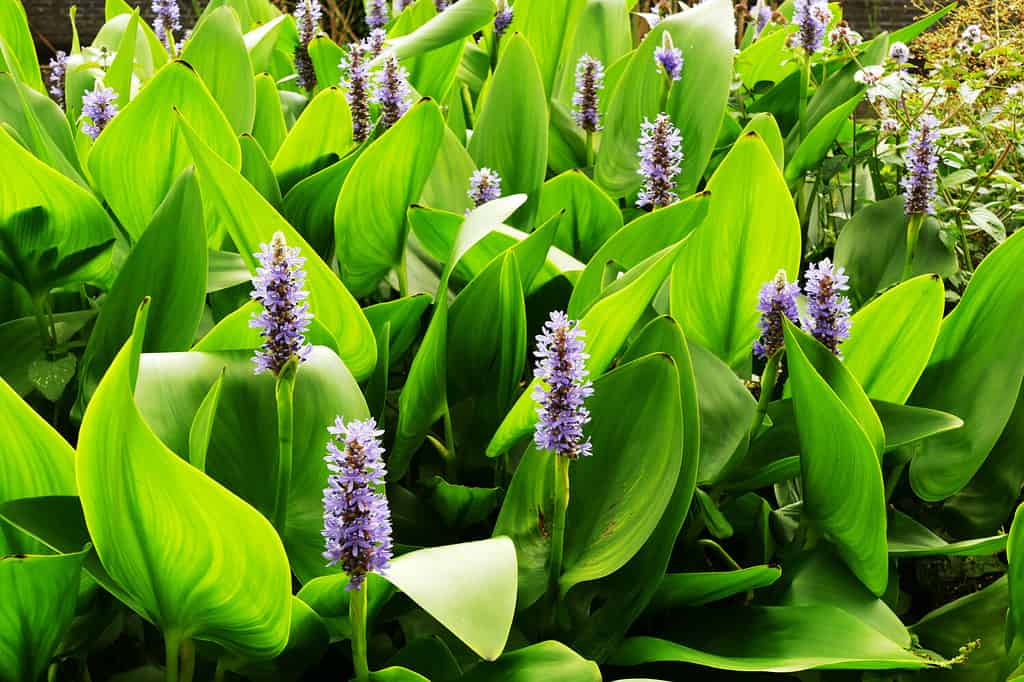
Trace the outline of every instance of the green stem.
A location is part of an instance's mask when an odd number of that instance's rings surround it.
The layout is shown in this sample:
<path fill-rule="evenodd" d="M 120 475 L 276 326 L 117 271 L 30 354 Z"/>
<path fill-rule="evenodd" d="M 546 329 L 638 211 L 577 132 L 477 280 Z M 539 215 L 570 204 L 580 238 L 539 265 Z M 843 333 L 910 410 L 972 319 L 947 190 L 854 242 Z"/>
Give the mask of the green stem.
<path fill-rule="evenodd" d="M 222 659 L 218 659 L 217 665 L 215 671 L 214 682 L 223 682 L 225 675 L 225 669 L 224 664 Z"/>
<path fill-rule="evenodd" d="M 294 428 L 293 389 L 298 366 L 298 358 L 293 358 L 285 364 L 277 378 L 275 392 L 277 408 L 278 442 L 277 482 L 271 520 L 279 533 L 283 534 L 287 519 L 287 503 L 291 480 L 293 452 Z"/>
<path fill-rule="evenodd" d="M 56 345 L 56 339 L 51 335 L 51 331 L 47 319 L 46 309 L 47 307 L 46 302 L 47 294 L 43 294 L 33 298 L 33 308 L 40 338 L 46 343 L 50 350 Z"/>
<path fill-rule="evenodd" d="M 802 63 L 798 104 L 798 115 L 800 139 L 801 141 L 806 138 L 807 130 L 807 103 L 810 79 L 810 71 L 811 69 L 810 56 L 805 53 L 802 57 Z"/>
<path fill-rule="evenodd" d="M 924 214 L 912 214 L 908 221 L 906 243 L 906 251 L 904 265 L 900 281 L 903 282 L 910 278 L 912 271 L 918 243 L 918 238 L 925 216 Z"/>
<path fill-rule="evenodd" d="M 959 213 L 956 217 L 956 221 L 959 228 L 961 244 L 961 246 L 964 252 L 964 259 L 967 272 L 973 275 L 974 270 L 974 266 L 971 254 L 970 242 Z"/>
<path fill-rule="evenodd" d="M 446 404 L 443 419 L 445 435 L 446 452 L 445 456 L 446 476 L 449 483 L 455 483 L 457 478 L 456 457 L 456 446 L 454 433 L 450 410 Z"/>
<path fill-rule="evenodd" d="M 399 295 L 403 298 L 407 296 L 409 289 L 408 280 L 407 257 L 405 249 L 403 248 L 402 256 L 396 271 L 399 287 Z"/>
<path fill-rule="evenodd" d="M 709 548 L 719 555 L 732 570 L 741 570 L 742 566 L 720 545 L 713 540 L 707 538 L 698 540 L 698 545 Z"/>
<path fill-rule="evenodd" d="M 165 663 L 166 667 L 165 676 L 166 682 L 179 682 L 179 661 L 180 637 L 175 634 L 169 633 L 165 633 Z"/>
<path fill-rule="evenodd" d="M 570 497 L 569 476 L 569 467 L 571 460 L 567 457 L 554 455 L 555 477 L 555 492 L 553 516 L 551 528 L 551 551 L 550 558 L 549 587 L 553 595 L 553 599 L 556 605 L 560 599 L 559 585 L 562 569 L 567 512 Z"/>
<path fill-rule="evenodd" d="M 591 169 L 595 166 L 595 157 L 593 141 L 593 134 L 591 131 L 587 131 L 586 138 L 586 168 Z"/>
<path fill-rule="evenodd" d="M 47 677 L 47 682 L 57 682 L 58 678 L 59 664 L 55 661 L 48 666 Z"/>
<path fill-rule="evenodd" d="M 179 678 L 179 682 L 192 682 L 194 676 L 195 666 L 195 643 L 190 639 L 184 639 L 181 645 L 181 666 Z"/>
<path fill-rule="evenodd" d="M 463 110 L 466 126 L 467 128 L 472 129 L 474 125 L 475 112 L 470 91 L 467 85 L 463 84 L 461 90 Z"/>
<path fill-rule="evenodd" d="M 885 483 L 885 499 L 888 504 L 897 486 L 907 465 L 907 462 L 901 462 L 891 469 L 889 478 Z"/>
<path fill-rule="evenodd" d="M 370 674 L 367 655 L 367 608 L 368 600 L 367 593 L 368 587 L 365 581 L 360 588 L 351 592 L 349 601 L 350 613 L 352 650 L 353 664 L 358 682 L 367 682 Z"/>
<path fill-rule="evenodd" d="M 761 378 L 761 391 L 754 416 L 749 430 L 751 439 L 755 436 L 762 424 L 767 411 L 767 407 L 774 393 L 779 374 L 781 359 L 784 354 L 784 349 L 780 349 L 769 357 Z"/>

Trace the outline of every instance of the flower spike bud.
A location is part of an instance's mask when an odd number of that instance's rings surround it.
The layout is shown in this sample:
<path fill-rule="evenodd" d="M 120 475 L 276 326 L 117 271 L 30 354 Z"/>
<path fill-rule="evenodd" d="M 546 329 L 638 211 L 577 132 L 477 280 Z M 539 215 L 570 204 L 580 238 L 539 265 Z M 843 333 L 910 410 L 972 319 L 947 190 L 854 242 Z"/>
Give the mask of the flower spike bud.
<path fill-rule="evenodd" d="M 65 80 L 67 64 L 67 54 L 63 51 L 57 51 L 54 57 L 49 60 L 49 91 L 59 106 L 63 108 L 65 104 Z"/>
<path fill-rule="evenodd" d="M 152 0 L 151 8 L 155 16 L 153 27 L 155 34 L 167 50 L 171 49 L 173 38 L 171 34 L 182 31 L 182 25 L 180 19 L 180 9 L 177 0 Z"/>
<path fill-rule="evenodd" d="M 587 133 L 598 133 L 602 128 L 600 121 L 599 102 L 599 92 L 604 86 L 604 67 L 601 61 L 584 53 L 577 62 L 575 73 L 575 90 L 573 98 L 573 115 L 578 126 Z"/>
<path fill-rule="evenodd" d="M 372 418 L 347 423 L 339 416 L 328 430 L 331 436 L 327 444 L 328 487 L 323 491 L 324 525 L 322 532 L 325 542 L 324 556 L 329 566 L 340 565 L 348 575 L 347 591 L 361 589 L 368 573 L 382 574 L 388 569 L 393 552 L 391 515 L 384 489 L 386 469 L 382 456 L 384 451 L 379 438 L 383 433 Z"/>
<path fill-rule="evenodd" d="M 381 105 L 381 123 L 385 131 L 390 128 L 409 110 L 411 90 L 408 81 L 408 73 L 395 57 L 388 57 L 384 62 L 383 68 L 377 75 L 376 89 L 370 100 Z"/>
<path fill-rule="evenodd" d="M 115 101 L 119 96 L 112 88 L 108 87 L 97 81 L 92 91 L 86 91 L 82 99 L 82 131 L 95 141 L 119 111 L 118 106 Z"/>
<path fill-rule="evenodd" d="M 851 306 L 849 299 L 838 292 L 848 291 L 848 278 L 842 267 L 837 268 L 826 258 L 816 264 L 812 264 L 808 269 L 805 278 L 805 291 L 807 298 L 808 318 L 806 326 L 816 339 L 831 350 L 836 356 L 841 356 L 839 345 L 849 337 L 852 323 L 850 318 Z"/>
<path fill-rule="evenodd" d="M 799 314 L 797 306 L 797 298 L 800 293 L 799 283 L 788 281 L 786 270 L 779 270 L 774 279 L 766 283 L 760 290 L 757 310 L 762 314 L 759 322 L 760 336 L 753 344 L 754 355 L 760 359 L 767 359 L 784 347 L 784 339 L 782 318 L 785 317 L 795 324 L 799 324 Z"/>
<path fill-rule="evenodd" d="M 367 0 L 365 7 L 365 18 L 367 26 L 371 29 L 380 29 L 387 25 L 389 18 L 388 0 Z"/>
<path fill-rule="evenodd" d="M 496 13 L 493 26 L 495 36 L 499 38 L 505 34 L 512 22 L 514 17 L 514 7 L 508 5 L 507 0 L 498 0 Z"/>
<path fill-rule="evenodd" d="M 904 190 L 905 210 L 906 215 L 923 214 L 934 214 L 934 198 L 937 190 L 938 154 L 935 146 L 939 136 L 939 122 L 932 114 L 924 114 L 917 122 L 908 135 L 909 148 L 905 159 L 907 172 L 902 179 L 901 183 Z"/>
<path fill-rule="evenodd" d="M 340 64 L 340 69 L 347 74 L 342 79 L 340 85 L 345 91 L 345 95 L 350 107 L 353 125 L 353 140 L 359 143 L 364 142 L 368 138 L 372 128 L 372 123 L 369 106 L 372 88 L 368 66 L 368 58 L 372 48 L 368 43 L 363 41 L 350 44 L 347 56 L 343 58 Z"/>
<path fill-rule="evenodd" d="M 534 442 L 538 448 L 569 459 L 592 455 L 592 445 L 589 437 L 584 437 L 583 428 L 590 420 L 590 414 L 583 402 L 594 393 L 585 365 L 589 355 L 584 352 L 584 332 L 577 321 L 570 320 L 562 311 L 553 311 L 541 334 L 536 337 L 537 347 L 534 353 L 537 359 L 534 375 L 540 382 L 531 396 L 538 404 L 537 413 L 539 418 L 535 428 Z"/>
<path fill-rule="evenodd" d="M 798 30 L 793 36 L 795 46 L 801 47 L 809 54 L 819 51 L 823 48 L 824 38 L 826 29 L 832 17 L 826 0 L 795 0 L 793 18 Z"/>
<path fill-rule="evenodd" d="M 299 40 L 294 52 L 294 62 L 299 86 L 307 90 L 313 90 L 317 84 L 316 74 L 308 50 L 309 45 L 320 30 L 320 23 L 322 16 L 322 10 L 319 0 L 297 0 L 294 15 L 298 31 Z"/>
<path fill-rule="evenodd" d="M 483 167 L 478 170 L 474 171 L 470 179 L 470 188 L 467 195 L 473 200 L 474 207 L 478 207 L 501 196 L 501 177 L 497 172 L 487 167 Z"/>
<path fill-rule="evenodd" d="M 681 170 L 680 165 L 683 159 L 682 140 L 680 133 L 666 113 L 660 113 L 653 123 L 646 119 L 641 126 L 641 135 L 639 141 L 640 166 L 638 172 L 644 177 L 644 183 L 637 200 L 637 206 L 641 208 L 662 208 L 671 204 L 679 199 L 675 191 L 676 179 Z"/>
<path fill-rule="evenodd" d="M 306 272 L 302 269 L 306 259 L 301 257 L 299 247 L 288 247 L 282 232 L 276 232 L 269 244 L 261 244 L 261 251 L 255 254 L 260 264 L 253 279 L 251 298 L 260 302 L 263 309 L 259 314 L 255 314 L 249 323 L 250 327 L 260 329 L 260 335 L 265 339 L 262 347 L 255 352 L 254 360 L 257 374 L 269 371 L 277 376 L 289 360 L 296 357 L 301 363 L 307 359 L 312 348 L 306 341 L 305 336 L 312 318 L 306 300 L 308 293 L 304 288 Z"/>
<path fill-rule="evenodd" d="M 677 81 L 681 79 L 683 64 L 684 62 L 681 49 L 675 47 L 670 33 L 666 30 L 662 35 L 662 45 L 656 48 L 654 54 L 656 63 L 660 69 L 664 72 L 670 81 Z"/>

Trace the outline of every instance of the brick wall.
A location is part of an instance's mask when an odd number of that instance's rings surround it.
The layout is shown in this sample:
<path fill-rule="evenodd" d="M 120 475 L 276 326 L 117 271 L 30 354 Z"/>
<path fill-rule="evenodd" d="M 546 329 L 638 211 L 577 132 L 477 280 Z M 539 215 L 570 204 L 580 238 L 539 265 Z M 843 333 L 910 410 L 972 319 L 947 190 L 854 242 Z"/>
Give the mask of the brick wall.
<path fill-rule="evenodd" d="M 851 27 L 865 35 L 873 35 L 883 31 L 891 31 L 911 23 L 923 13 L 906 0 L 840 0 L 843 7 L 843 15 Z"/>

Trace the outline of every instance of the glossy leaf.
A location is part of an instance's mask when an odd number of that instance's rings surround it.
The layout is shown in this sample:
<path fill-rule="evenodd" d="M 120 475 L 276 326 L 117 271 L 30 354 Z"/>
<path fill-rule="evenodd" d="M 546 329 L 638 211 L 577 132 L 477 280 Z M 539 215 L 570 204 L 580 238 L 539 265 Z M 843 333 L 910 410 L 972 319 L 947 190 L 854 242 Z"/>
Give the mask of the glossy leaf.
<path fill-rule="evenodd" d="M 767 587 L 776 582 L 782 574 L 780 568 L 769 566 L 754 566 L 749 568 L 727 571 L 713 572 L 673 573 L 664 576 L 651 603 L 651 610 L 656 611 L 691 606 L 701 606 L 752 590 Z"/>
<path fill-rule="evenodd" d="M 367 294 L 394 267 L 402 261 L 407 228 L 405 222 L 407 208 L 418 200 L 439 149 L 444 123 L 437 105 L 429 100 L 421 100 L 390 129 L 367 148 L 358 158 L 346 178 L 338 199 L 334 217 L 336 249 L 343 280 L 357 295 Z M 383 168 L 388 170 L 388 182 L 382 186 L 378 181 Z"/>
<path fill-rule="evenodd" d="M 4 63 L 8 60 L 0 58 L 0 65 L 6 71 L 16 71 L 20 80 L 39 92 L 43 92 L 44 88 L 40 74 L 35 45 L 24 8 L 19 0 L 1 0 L 0 5 L 0 40 L 6 45 L 13 63 Z"/>
<path fill-rule="evenodd" d="M 562 643 L 554 641 L 545 641 L 507 653 L 495 662 L 479 664 L 461 678 L 465 682 L 531 682 L 535 680 L 558 680 L 562 682 L 598 682 L 602 679 L 600 671 L 596 663 L 585 659 Z"/>
<path fill-rule="evenodd" d="M 553 94 L 553 87 L 558 68 L 569 42 L 575 34 L 575 24 L 586 0 L 565 0 L 561 2 L 549 2 L 545 0 L 519 0 L 514 16 L 514 28 L 521 33 L 528 43 L 537 61 L 545 91 L 549 97 Z"/>
<path fill-rule="evenodd" d="M 451 6 L 409 34 L 387 41 L 386 52 L 403 59 L 426 53 L 444 46 L 454 41 L 466 38 L 493 20 L 496 9 L 494 0 L 461 0 L 456 6 Z"/>
<path fill-rule="evenodd" d="M 288 244 L 298 248 L 306 259 L 307 283 L 311 311 L 336 339 L 342 360 L 357 378 L 364 378 L 371 373 L 376 361 L 376 348 L 371 329 L 354 298 L 329 268 L 302 238 L 263 197 L 232 168 L 202 142 L 185 122 L 180 121 L 186 140 L 195 158 L 197 174 L 204 198 L 219 224 L 226 230 L 252 272 L 257 266 L 255 255 L 261 243 L 269 243 L 274 233 L 281 230 Z"/>
<path fill-rule="evenodd" d="M 588 261 L 609 238 L 622 227 L 622 216 L 617 206 L 596 184 L 580 171 L 569 171 L 548 181 L 543 185 L 538 212 L 538 220 L 543 221 L 555 215 L 561 210 L 566 210 L 559 226 L 555 244 L 562 250 L 575 256 L 584 262 Z"/>
<path fill-rule="evenodd" d="M 708 183 L 712 198 L 704 229 L 697 230 L 688 242 L 672 275 L 671 310 L 692 340 L 712 351 L 735 370 L 743 367 L 750 357 L 752 344 L 758 334 L 757 323 L 760 313 L 756 310 L 759 288 L 783 268 L 794 280 L 799 267 L 801 243 L 799 221 L 782 177 L 768 149 L 753 133 L 739 140 Z"/>
<path fill-rule="evenodd" d="M 87 401 L 121 347 L 131 334 L 134 313 L 144 298 L 152 297 L 148 313 L 154 328 L 146 337 L 144 350 L 148 352 L 185 351 L 192 343 L 201 318 L 205 302 L 207 255 L 202 203 L 198 185 L 191 171 L 186 171 L 177 181 L 120 271 L 101 309 L 82 359 L 80 378 L 82 400 Z"/>
<path fill-rule="evenodd" d="M 912 404 L 953 413 L 965 420 L 965 427 L 934 438 L 923 444 L 910 466 L 910 481 L 915 493 L 923 499 L 933 501 L 945 498 L 962 489 L 982 465 L 1009 419 L 1024 375 L 1024 356 L 1005 351 L 1024 342 L 1024 318 L 1018 313 L 1019 302 L 1024 296 L 1024 282 L 1013 275 L 1024 261 L 1024 237 L 1015 234 L 992 252 L 978 268 L 959 304 L 943 322 L 931 359 L 909 400 Z"/>
<path fill-rule="evenodd" d="M 74 616 L 80 572 L 85 551 L 76 553 L 51 556 L 28 556 L 24 555 L 0 556 L 0 591 L 5 595 L 3 607 L 0 611 L 0 681 L 38 680 L 54 658 Z"/>
<path fill-rule="evenodd" d="M 236 133 L 248 133 L 252 131 L 255 115 L 255 84 L 253 76 L 253 65 L 246 46 L 237 14 L 230 7 L 220 7 L 210 12 L 206 12 L 185 45 L 181 58 L 196 70 L 231 124 Z"/>
<path fill-rule="evenodd" d="M 138 239 L 174 183 L 193 158 L 176 121 L 183 115 L 204 143 L 232 169 L 239 169 L 241 162 L 240 147 L 232 127 L 194 70 L 182 62 L 175 62 L 164 67 L 130 104 L 114 118 L 97 141 L 89 156 L 89 168 L 100 191 L 130 237 Z"/>
<path fill-rule="evenodd" d="M 870 591 L 877 595 L 883 594 L 889 579 L 885 539 L 886 517 L 884 488 L 879 460 L 884 442 L 882 426 L 868 400 L 850 373 L 828 349 L 787 323 L 785 327 L 786 348 L 797 424 L 802 449 L 800 462 L 804 489 L 804 513 L 837 548 L 841 557 Z M 834 495 L 836 480 L 845 481 L 847 495 Z"/>
<path fill-rule="evenodd" d="M 255 77 L 255 115 L 252 130 L 253 135 L 262 147 L 268 158 L 274 159 L 287 135 L 287 129 L 281 106 L 279 94 L 274 80 L 269 74 L 261 73 Z"/>
<path fill-rule="evenodd" d="M 287 557 L 274 529 L 259 513 L 169 450 L 145 424 L 131 396 L 147 312 L 143 305 L 133 336 L 119 354 L 98 388 L 84 416 L 76 464 L 79 490 L 90 535 L 105 569 L 137 601 L 145 616 L 171 635 L 209 640 L 239 654 L 258 658 L 275 656 L 287 644 L 290 607 L 290 578 Z"/>
<path fill-rule="evenodd" d="M 548 147 L 548 110 L 543 77 L 530 46 L 521 35 L 514 34 L 507 39 L 494 74 L 485 93 L 467 150 L 478 167 L 488 167 L 497 171 L 502 179 L 502 190 L 505 195 L 525 193 L 529 201 L 512 217 L 513 226 L 525 228 L 533 225 L 544 180 Z"/>
<path fill-rule="evenodd" d="M 338 87 L 329 87 L 314 97 L 291 129 L 273 160 L 273 169 L 285 194 L 300 181 L 322 168 L 325 158 L 335 155 L 339 158 L 343 157 L 356 146 L 352 138 L 351 114 L 344 93 Z"/>
<path fill-rule="evenodd" d="M 809 171 L 819 166 L 826 156 L 844 127 L 848 124 L 849 118 L 861 102 L 863 95 L 858 94 L 842 104 L 831 110 L 812 128 L 801 142 L 785 166 L 785 179 L 792 186 Z"/>
<path fill-rule="evenodd" d="M 953 542 L 947 542 L 936 535 L 930 530 L 902 512 L 894 510 L 889 520 L 888 533 L 889 555 L 899 557 L 944 556 L 990 556 L 1006 549 L 1008 536 L 1003 535 Z"/>

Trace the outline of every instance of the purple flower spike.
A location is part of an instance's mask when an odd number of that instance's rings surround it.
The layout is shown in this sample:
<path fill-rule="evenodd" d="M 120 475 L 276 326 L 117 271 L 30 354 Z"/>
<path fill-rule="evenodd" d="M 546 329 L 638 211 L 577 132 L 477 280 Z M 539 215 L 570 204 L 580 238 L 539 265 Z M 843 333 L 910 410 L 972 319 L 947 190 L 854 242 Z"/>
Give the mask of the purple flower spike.
<path fill-rule="evenodd" d="M 384 131 L 390 128 L 408 111 L 410 105 L 409 101 L 411 90 L 408 81 L 408 73 L 395 57 L 389 57 L 384 62 L 383 68 L 377 75 L 377 86 L 371 100 L 381 106 L 381 122 Z"/>
<path fill-rule="evenodd" d="M 670 205 L 679 199 L 675 191 L 676 178 L 681 170 L 680 165 L 683 159 L 681 135 L 667 114 L 661 112 L 653 123 L 646 119 L 641 126 L 641 135 L 639 141 L 640 173 L 644 179 L 644 184 L 637 200 L 637 206 L 641 208 L 660 208 Z"/>
<path fill-rule="evenodd" d="M 604 65 L 598 60 L 584 53 L 577 62 L 575 74 L 575 92 L 573 98 L 574 109 L 573 114 L 577 124 L 580 128 L 589 133 L 599 132 L 602 128 L 600 121 L 599 104 L 599 92 L 604 86 Z"/>
<path fill-rule="evenodd" d="M 388 0 L 367 0 L 365 7 L 365 14 L 366 22 L 369 28 L 374 29 L 383 28 L 388 23 L 389 15 Z"/>
<path fill-rule="evenodd" d="M 341 70 L 347 72 L 347 76 L 342 78 L 341 87 L 346 91 L 346 98 L 350 106 L 353 125 L 353 140 L 360 143 L 368 139 L 372 126 L 369 105 L 371 90 L 370 78 L 367 63 L 368 54 L 372 48 L 366 42 L 350 43 L 348 54 L 340 63 Z"/>
<path fill-rule="evenodd" d="M 655 62 L 666 75 L 670 81 L 677 81 L 681 79 L 683 64 L 684 62 L 682 52 L 679 48 L 674 47 L 671 35 L 667 31 L 663 33 L 662 45 L 656 48 L 654 52 Z"/>
<path fill-rule="evenodd" d="M 589 437 L 584 438 L 583 428 L 590 420 L 590 414 L 583 401 L 594 393 L 585 365 L 589 355 L 584 352 L 584 330 L 580 328 L 578 321 L 569 320 L 563 311 L 553 311 L 544 326 L 543 333 L 536 337 L 537 347 L 534 354 L 537 359 L 534 375 L 540 382 L 531 396 L 538 403 L 537 412 L 539 418 L 535 430 L 534 440 L 537 447 L 557 455 L 575 459 L 592 454 L 592 445 Z"/>
<path fill-rule="evenodd" d="M 757 308 L 762 314 L 759 324 L 760 337 L 753 345 L 753 354 L 760 359 L 768 359 L 784 346 L 783 316 L 795 324 L 799 324 L 799 314 L 797 306 L 797 298 L 800 293 L 799 283 L 788 281 L 785 270 L 779 270 L 774 279 L 766 283 L 760 291 Z"/>
<path fill-rule="evenodd" d="M 57 51 L 54 57 L 49 60 L 49 91 L 57 103 L 63 108 L 65 104 L 64 93 L 65 95 L 65 81 L 67 62 L 67 54 L 63 51 Z"/>
<path fill-rule="evenodd" d="M 317 84 L 316 74 L 308 50 L 309 44 L 320 30 L 320 23 L 322 16 L 322 9 L 318 0 L 298 0 L 294 13 L 299 39 L 294 54 L 294 62 L 299 86 L 307 90 L 313 90 Z"/>
<path fill-rule="evenodd" d="M 435 7 L 438 13 L 442 12 L 447 9 L 450 3 L 446 0 L 434 0 Z"/>
<path fill-rule="evenodd" d="M 182 25 L 180 19 L 180 9 L 177 0 L 152 0 L 151 8 L 155 16 L 153 28 L 157 37 L 164 45 L 166 49 L 170 50 L 173 38 L 172 33 L 182 31 Z"/>
<path fill-rule="evenodd" d="M 379 437 L 383 434 L 373 418 L 345 423 L 341 417 L 337 417 L 334 426 L 327 428 L 332 437 L 327 444 L 328 487 L 323 492 L 325 550 L 323 554 L 329 566 L 340 565 L 350 577 L 345 590 L 356 590 L 362 587 L 368 573 L 384 573 L 388 568 L 393 554 L 391 514 L 384 490 L 386 468 L 382 458 L 384 452 Z"/>
<path fill-rule="evenodd" d="M 493 27 L 495 36 L 499 38 L 507 31 L 514 18 L 514 7 L 508 6 L 506 0 L 499 0 L 498 7 L 495 17 Z"/>
<path fill-rule="evenodd" d="M 924 114 L 908 134 L 909 149 L 905 160 L 907 172 L 901 180 L 905 201 L 905 211 L 906 215 L 923 214 L 934 214 L 934 199 L 936 192 L 936 186 L 938 166 L 938 154 L 935 146 L 939 136 L 939 122 L 932 114 Z"/>
<path fill-rule="evenodd" d="M 807 297 L 808 317 L 806 327 L 818 341 L 827 347 L 837 356 L 841 356 L 839 345 L 849 337 L 852 321 L 850 320 L 851 306 L 849 299 L 839 293 L 848 290 L 848 279 L 842 267 L 836 268 L 827 257 L 808 268 L 805 277 L 805 292 Z"/>
<path fill-rule="evenodd" d="M 802 48 L 809 54 L 822 50 L 826 28 L 831 20 L 832 16 L 827 4 L 827 0 L 795 0 L 793 19 L 799 30 L 793 36 L 795 45 Z"/>
<path fill-rule="evenodd" d="M 383 50 L 384 44 L 387 39 L 387 34 L 385 30 L 381 28 L 374 28 L 363 41 L 369 46 L 371 53 L 374 57 L 380 55 Z"/>
<path fill-rule="evenodd" d="M 483 167 L 478 170 L 474 171 L 470 179 L 470 188 L 467 195 L 474 201 L 474 207 L 478 207 L 501 196 L 501 176 L 495 171 L 487 167 Z"/>
<path fill-rule="evenodd" d="M 891 44 L 889 56 L 894 62 L 901 65 L 908 63 L 912 55 L 908 46 L 901 42 Z"/>
<path fill-rule="evenodd" d="M 409 6 L 412 5 L 415 0 L 398 0 L 397 8 L 399 13 L 405 9 Z"/>
<path fill-rule="evenodd" d="M 118 112 L 118 105 L 114 102 L 119 96 L 113 89 L 97 82 L 93 90 L 85 92 L 82 102 L 82 131 L 95 141 Z"/>
<path fill-rule="evenodd" d="M 772 8 L 766 4 L 760 4 L 750 10 L 750 14 L 751 18 L 756 19 L 755 37 L 760 35 L 771 19 L 772 15 Z"/>
<path fill-rule="evenodd" d="M 254 360 L 257 374 L 269 371 L 277 375 L 288 361 L 295 356 L 302 362 L 307 359 L 312 347 L 304 339 L 312 316 L 305 300 L 309 294 L 304 288 L 306 272 L 302 269 L 306 259 L 301 257 L 299 248 L 287 246 L 284 235 L 280 232 L 275 232 L 270 244 L 261 244 L 261 252 L 255 254 L 260 263 L 253 284 L 252 298 L 260 302 L 264 310 L 250 320 L 250 327 L 261 329 L 260 334 L 264 339 L 263 346 L 255 352 Z"/>

